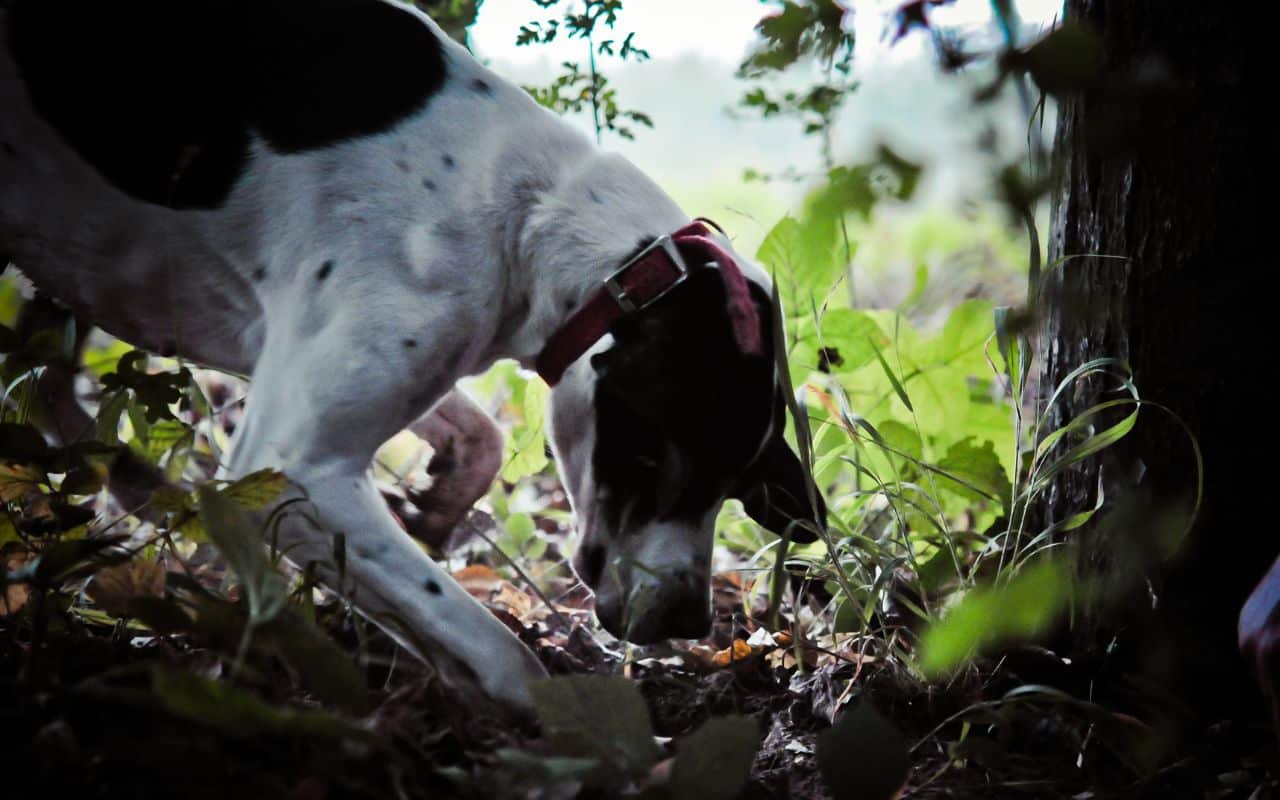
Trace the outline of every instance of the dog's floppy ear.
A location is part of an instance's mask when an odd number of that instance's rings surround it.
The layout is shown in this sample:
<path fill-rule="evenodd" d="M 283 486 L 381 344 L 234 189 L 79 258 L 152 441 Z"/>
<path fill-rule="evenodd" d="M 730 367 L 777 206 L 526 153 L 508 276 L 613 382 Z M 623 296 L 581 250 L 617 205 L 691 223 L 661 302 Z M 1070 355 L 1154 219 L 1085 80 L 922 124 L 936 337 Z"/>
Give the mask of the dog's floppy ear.
<path fill-rule="evenodd" d="M 774 436 L 756 462 L 747 472 L 733 493 L 742 503 L 747 514 L 759 525 L 782 537 L 790 525 L 792 541 L 799 543 L 812 543 L 817 537 L 813 529 L 814 517 L 806 485 L 808 478 L 797 456 L 781 436 Z M 825 530 L 827 513 L 824 501 L 814 488 L 817 501 L 818 523 Z"/>

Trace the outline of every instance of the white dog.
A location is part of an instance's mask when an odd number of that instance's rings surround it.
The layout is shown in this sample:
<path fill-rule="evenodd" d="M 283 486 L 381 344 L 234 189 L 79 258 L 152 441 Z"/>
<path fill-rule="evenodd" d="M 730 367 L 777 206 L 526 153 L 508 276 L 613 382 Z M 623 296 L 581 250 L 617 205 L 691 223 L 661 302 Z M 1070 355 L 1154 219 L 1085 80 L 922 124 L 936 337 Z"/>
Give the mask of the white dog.
<path fill-rule="evenodd" d="M 245 422 L 236 433 L 227 478 L 269 466 L 283 471 L 305 491 L 326 531 L 292 515 L 281 530 L 281 545 L 296 563 L 316 562 L 322 576 L 408 647 L 424 657 L 453 656 L 494 696 L 521 705 L 543 669 L 529 650 L 422 552 L 389 513 L 368 472 L 374 449 L 415 420 L 421 432 L 483 417 L 453 384 L 504 357 L 537 366 L 552 385 L 551 439 L 583 538 L 574 565 L 595 594 L 604 627 L 635 642 L 703 634 L 708 626 L 712 522 L 724 498 L 737 495 L 760 522 L 779 532 L 796 519 L 822 524 L 798 461 L 782 439 L 782 406 L 774 369 L 768 278 L 762 270 L 736 257 L 724 236 L 691 218 L 628 161 L 603 152 L 516 87 L 484 68 L 420 12 L 383 0 L 230 0 L 204 5 L 155 0 L 112 4 L 82 0 L 12 0 L 0 17 L 0 248 L 40 287 L 123 340 L 253 378 Z M 346 534 L 344 584 L 333 563 L 333 532 Z"/>

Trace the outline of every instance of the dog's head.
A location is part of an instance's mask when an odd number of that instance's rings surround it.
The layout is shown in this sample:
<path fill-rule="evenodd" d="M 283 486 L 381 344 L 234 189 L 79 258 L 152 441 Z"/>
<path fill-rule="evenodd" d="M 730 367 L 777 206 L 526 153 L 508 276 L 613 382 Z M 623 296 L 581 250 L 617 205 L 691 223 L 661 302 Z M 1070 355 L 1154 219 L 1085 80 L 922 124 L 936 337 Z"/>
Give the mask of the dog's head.
<path fill-rule="evenodd" d="M 694 268 L 685 282 L 652 305 L 617 322 L 610 333 L 568 370 L 551 395 L 551 436 L 561 474 L 573 503 L 581 537 L 573 562 L 578 575 L 596 594 L 596 612 L 606 630 L 634 643 L 705 636 L 710 626 L 710 573 L 714 521 L 725 498 L 740 498 L 748 515 L 780 536 L 789 528 L 794 542 L 814 540 L 814 514 L 803 468 L 784 438 L 785 399 L 774 364 L 771 300 L 761 271 L 747 283 L 763 338 L 758 352 L 745 353 L 734 331 L 725 282 L 716 268 Z M 819 498 L 818 525 L 826 522 Z"/>

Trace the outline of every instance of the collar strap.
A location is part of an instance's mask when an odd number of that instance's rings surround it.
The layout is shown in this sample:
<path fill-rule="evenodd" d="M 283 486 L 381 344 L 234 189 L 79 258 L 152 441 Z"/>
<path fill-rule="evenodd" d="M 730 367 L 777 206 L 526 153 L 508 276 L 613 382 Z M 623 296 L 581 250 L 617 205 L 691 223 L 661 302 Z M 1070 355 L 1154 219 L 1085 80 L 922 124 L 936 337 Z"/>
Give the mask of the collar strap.
<path fill-rule="evenodd" d="M 661 236 L 603 281 L 603 285 L 552 335 L 536 359 L 536 371 L 551 387 L 558 383 L 567 369 L 625 316 L 642 311 L 684 282 L 690 273 L 690 266 L 685 260 L 686 255 L 697 259 L 692 268 L 717 267 L 725 284 L 730 318 L 736 340 L 745 353 L 762 353 L 760 322 L 745 278 L 731 255 L 712 237 L 711 229 L 720 230 L 713 222 L 700 219 L 671 234 Z"/>

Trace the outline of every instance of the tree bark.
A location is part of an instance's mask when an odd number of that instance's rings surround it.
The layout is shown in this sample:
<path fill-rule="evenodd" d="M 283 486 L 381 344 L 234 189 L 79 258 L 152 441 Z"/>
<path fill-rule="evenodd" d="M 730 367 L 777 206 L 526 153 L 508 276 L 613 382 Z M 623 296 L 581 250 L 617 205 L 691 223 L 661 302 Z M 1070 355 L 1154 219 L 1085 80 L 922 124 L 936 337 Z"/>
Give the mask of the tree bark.
<path fill-rule="evenodd" d="M 1227 6 L 1183 0 L 1066 0 L 1066 14 L 1097 32 L 1103 51 L 1100 77 L 1089 89 L 1062 100 L 1055 140 L 1055 177 L 1049 255 L 1052 267 L 1041 282 L 1040 401 L 1077 366 L 1096 357 L 1120 357 L 1130 362 L 1142 399 L 1167 406 L 1172 414 L 1145 405 L 1131 434 L 1102 456 L 1062 476 L 1040 500 L 1042 522 L 1052 523 L 1093 505 L 1101 489 L 1111 509 L 1074 540 L 1078 572 L 1108 588 L 1076 626 L 1076 648 L 1109 651 L 1119 668 L 1172 691 L 1198 721 L 1233 716 L 1263 707 L 1235 644 L 1235 615 L 1252 587 L 1280 550 L 1280 538 L 1265 525 L 1267 498 L 1245 488 L 1269 485 L 1268 475 L 1240 458 L 1258 450 L 1269 421 L 1258 405 L 1248 349 L 1259 342 L 1251 333 L 1260 264 L 1260 216 L 1252 188 L 1262 174 L 1253 149 L 1260 97 L 1247 89 L 1259 74 L 1252 30 L 1261 27 Z M 1195 497 L 1196 470 L 1190 441 L 1179 419 L 1203 448 L 1205 501 L 1192 532 L 1171 560 L 1158 556 Z M 1079 381 L 1051 413 L 1051 430 L 1111 395 L 1115 381 Z"/>

